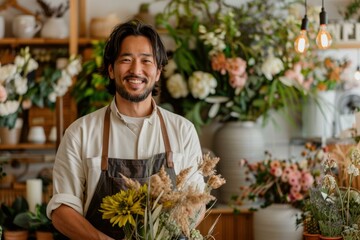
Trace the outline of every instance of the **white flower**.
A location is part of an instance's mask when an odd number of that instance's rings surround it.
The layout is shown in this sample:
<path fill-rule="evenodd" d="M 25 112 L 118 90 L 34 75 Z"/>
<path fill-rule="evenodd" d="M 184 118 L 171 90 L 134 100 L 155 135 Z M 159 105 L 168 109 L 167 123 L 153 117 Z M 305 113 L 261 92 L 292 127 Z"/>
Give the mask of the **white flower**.
<path fill-rule="evenodd" d="M 7 116 L 7 115 L 15 113 L 19 109 L 20 103 L 18 101 L 14 100 L 9 100 L 4 103 L 0 103 L 0 116 Z"/>
<path fill-rule="evenodd" d="M 51 92 L 48 97 L 48 100 L 51 102 L 55 103 L 56 102 L 57 94 L 55 92 Z"/>
<path fill-rule="evenodd" d="M 281 59 L 275 57 L 271 55 L 271 56 L 266 59 L 262 65 L 261 68 L 262 73 L 263 73 L 268 80 L 272 80 L 274 75 L 275 75 L 281 72 L 284 68 L 283 61 L 282 63 Z"/>
<path fill-rule="evenodd" d="M 15 88 L 16 93 L 20 95 L 24 95 L 27 92 L 28 88 L 27 82 L 28 82 L 27 78 L 25 78 L 18 74 L 16 74 L 14 78 L 14 82 Z"/>
<path fill-rule="evenodd" d="M 347 173 L 350 175 L 357 176 L 359 175 L 359 170 L 354 164 L 350 164 L 347 169 Z"/>
<path fill-rule="evenodd" d="M 352 163 L 355 165 L 360 165 L 360 152 L 358 148 L 356 148 L 352 150 L 350 158 Z"/>
<path fill-rule="evenodd" d="M 6 64 L 8 65 L 1 66 L 0 71 L 0 84 L 4 84 L 6 82 L 12 77 L 13 77 L 16 72 L 16 66 L 13 64 Z"/>
<path fill-rule="evenodd" d="M 28 73 L 33 71 L 37 69 L 39 65 L 38 64 L 36 60 L 35 62 L 35 60 L 31 58 L 28 63 L 27 67 L 27 71 Z"/>
<path fill-rule="evenodd" d="M 189 78 L 189 87 L 192 94 L 194 98 L 205 99 L 209 94 L 213 94 L 215 93 L 215 89 L 217 86 L 217 82 L 215 78 L 209 73 L 204 72 L 200 71 L 195 71 Z"/>
<path fill-rule="evenodd" d="M 328 174 L 324 176 L 323 181 L 323 185 L 331 191 L 331 190 L 335 189 L 336 185 L 336 181 L 334 177 L 330 175 L 329 176 Z"/>
<path fill-rule="evenodd" d="M 168 78 L 173 75 L 175 71 L 177 68 L 176 62 L 172 59 L 171 58 L 168 62 L 168 64 L 164 67 L 164 71 L 163 73 L 165 78 Z"/>
<path fill-rule="evenodd" d="M 76 75 L 80 72 L 82 68 L 80 59 L 76 58 L 72 60 L 71 60 L 69 64 L 66 66 L 66 70 L 68 74 L 72 77 Z"/>
<path fill-rule="evenodd" d="M 166 86 L 169 92 L 173 98 L 177 99 L 182 97 L 186 97 L 188 95 L 188 91 L 187 84 L 182 75 L 178 73 L 173 75 L 166 81 Z"/>

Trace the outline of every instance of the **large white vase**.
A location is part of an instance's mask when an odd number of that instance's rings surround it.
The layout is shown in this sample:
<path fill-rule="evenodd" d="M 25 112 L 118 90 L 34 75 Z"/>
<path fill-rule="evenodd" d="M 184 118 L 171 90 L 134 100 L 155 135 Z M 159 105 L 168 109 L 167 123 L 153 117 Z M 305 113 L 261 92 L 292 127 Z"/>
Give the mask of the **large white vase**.
<path fill-rule="evenodd" d="M 281 240 L 302 240 L 303 226 L 296 227 L 296 218 L 301 215 L 301 211 L 293 207 L 289 204 L 273 204 L 268 207 L 263 209 L 260 209 L 253 214 L 253 220 L 254 240 L 268 240 L 272 239 Z"/>
<path fill-rule="evenodd" d="M 229 203 L 232 196 L 241 194 L 240 186 L 245 186 L 249 184 L 246 180 L 245 170 L 240 164 L 241 159 L 245 159 L 251 162 L 259 161 L 264 158 L 265 144 L 261 128 L 253 122 L 247 121 L 249 122 L 229 122 L 220 127 L 215 134 L 214 141 L 214 148 L 216 156 L 220 157 L 218 172 L 226 179 L 226 184 L 220 188 L 219 201 L 223 203 Z"/>
<path fill-rule="evenodd" d="M 304 103 L 303 107 L 302 118 L 302 127 L 303 137 L 314 137 L 329 138 L 333 136 L 334 132 L 335 110 L 336 90 L 332 90 L 330 91 L 319 91 L 314 99 L 310 99 Z"/>

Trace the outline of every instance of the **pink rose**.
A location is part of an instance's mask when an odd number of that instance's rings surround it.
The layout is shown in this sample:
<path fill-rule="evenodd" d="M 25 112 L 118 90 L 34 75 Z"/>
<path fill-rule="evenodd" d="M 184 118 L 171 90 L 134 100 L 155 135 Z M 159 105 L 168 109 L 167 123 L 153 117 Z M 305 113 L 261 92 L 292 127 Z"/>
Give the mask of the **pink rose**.
<path fill-rule="evenodd" d="M 236 75 L 240 76 L 244 74 L 246 70 L 247 65 L 246 60 L 245 62 L 242 58 L 236 57 L 238 58 L 230 58 L 226 60 L 226 69 L 229 73 L 231 75 Z"/>
<path fill-rule="evenodd" d="M 32 105 L 32 101 L 29 99 L 25 99 L 22 103 L 22 108 L 25 109 L 30 109 Z"/>
<path fill-rule="evenodd" d="M 247 78 L 246 72 L 244 75 L 246 76 L 242 76 L 234 75 L 230 74 L 229 83 L 232 86 L 230 87 L 237 88 L 243 88 L 246 82 Z"/>
<path fill-rule="evenodd" d="M 282 169 L 278 167 L 275 167 L 270 169 L 270 173 L 276 177 L 280 177 L 282 174 Z"/>
<path fill-rule="evenodd" d="M 2 85 L 0 85 L 0 102 L 5 102 L 7 99 L 7 92 L 4 86 Z"/>

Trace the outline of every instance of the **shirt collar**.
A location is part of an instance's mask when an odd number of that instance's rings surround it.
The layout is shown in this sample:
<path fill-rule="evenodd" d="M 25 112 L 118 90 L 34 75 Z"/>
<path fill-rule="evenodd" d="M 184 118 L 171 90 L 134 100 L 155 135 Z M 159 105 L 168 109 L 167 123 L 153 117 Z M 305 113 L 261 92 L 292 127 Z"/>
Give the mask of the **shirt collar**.
<path fill-rule="evenodd" d="M 152 125 L 156 119 L 157 115 L 158 108 L 156 103 L 154 99 L 152 97 L 151 102 L 151 104 L 153 108 L 153 110 L 151 114 L 146 118 L 149 123 L 150 124 Z M 110 105 L 111 112 L 115 113 L 115 114 L 122 122 L 126 123 L 126 122 L 119 112 L 116 105 L 115 97 L 114 97 Z"/>

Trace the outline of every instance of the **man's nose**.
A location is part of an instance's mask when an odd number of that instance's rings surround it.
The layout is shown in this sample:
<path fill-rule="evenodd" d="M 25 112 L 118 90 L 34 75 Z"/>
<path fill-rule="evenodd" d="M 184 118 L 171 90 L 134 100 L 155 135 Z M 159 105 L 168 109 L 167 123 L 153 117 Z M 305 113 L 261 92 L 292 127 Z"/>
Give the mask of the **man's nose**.
<path fill-rule="evenodd" d="M 131 68 L 130 69 L 131 73 L 135 74 L 139 74 L 140 75 L 142 70 L 141 65 L 142 64 L 138 61 L 133 61 L 131 65 Z"/>

